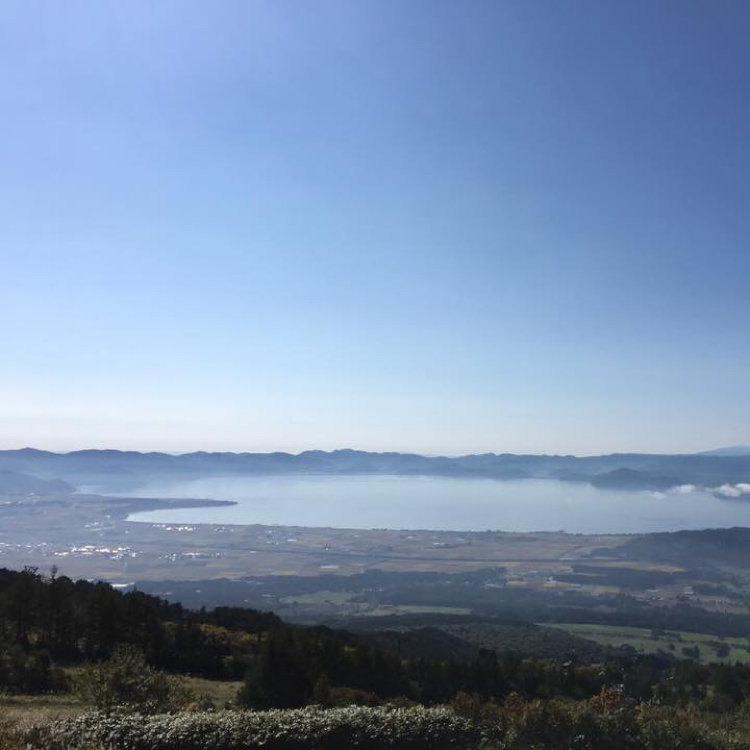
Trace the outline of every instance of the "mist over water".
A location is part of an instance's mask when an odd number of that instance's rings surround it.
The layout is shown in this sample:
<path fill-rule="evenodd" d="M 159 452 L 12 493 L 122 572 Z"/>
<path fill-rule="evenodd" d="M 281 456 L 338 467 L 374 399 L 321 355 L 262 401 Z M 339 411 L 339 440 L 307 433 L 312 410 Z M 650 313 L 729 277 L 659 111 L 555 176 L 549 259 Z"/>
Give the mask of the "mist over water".
<path fill-rule="evenodd" d="M 477 531 L 489 529 L 521 532 L 562 530 L 574 533 L 636 533 L 738 526 L 750 526 L 750 502 L 739 498 L 717 497 L 708 490 L 688 486 L 665 492 L 635 491 L 601 489 L 585 484 L 542 479 L 509 480 L 389 476 L 262 476 L 214 477 L 183 481 L 153 481 L 128 494 L 142 497 L 201 498 L 237 501 L 236 506 L 162 510 L 132 514 L 129 520 L 162 523 L 257 524 L 368 529 L 381 528 Z"/>

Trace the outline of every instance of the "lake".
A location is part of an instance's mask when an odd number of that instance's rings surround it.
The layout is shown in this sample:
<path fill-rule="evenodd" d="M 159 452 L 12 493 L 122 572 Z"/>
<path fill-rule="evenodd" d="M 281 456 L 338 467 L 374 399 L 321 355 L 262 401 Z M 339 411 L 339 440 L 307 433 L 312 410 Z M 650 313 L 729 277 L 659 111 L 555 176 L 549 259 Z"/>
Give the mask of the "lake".
<path fill-rule="evenodd" d="M 687 487 L 661 492 L 598 489 L 587 484 L 541 479 L 510 480 L 464 479 L 438 477 L 285 475 L 281 476 L 239 476 L 150 483 L 129 494 L 142 497 L 203 498 L 237 501 L 236 506 L 163 510 L 132 514 L 129 520 L 160 523 L 260 524 L 352 528 L 385 528 L 478 531 L 489 529 L 511 531 L 564 531 L 578 533 L 635 533 L 740 526 L 750 526 L 750 500 L 720 499 L 705 490 Z"/>

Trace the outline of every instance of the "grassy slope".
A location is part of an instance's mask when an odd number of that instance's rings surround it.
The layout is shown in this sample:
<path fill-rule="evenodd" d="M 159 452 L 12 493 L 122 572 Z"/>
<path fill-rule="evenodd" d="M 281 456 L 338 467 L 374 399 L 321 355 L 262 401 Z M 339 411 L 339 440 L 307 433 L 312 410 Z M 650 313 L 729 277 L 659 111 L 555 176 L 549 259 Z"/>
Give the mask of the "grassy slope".
<path fill-rule="evenodd" d="M 92 705 L 79 699 L 73 694 L 47 695 L 5 695 L 0 693 L 0 720 L 16 722 L 31 722 L 40 720 L 68 718 L 94 710 Z M 193 677 L 179 678 L 198 696 L 208 696 L 220 710 L 228 703 L 233 702 L 242 682 L 219 681 Z"/>

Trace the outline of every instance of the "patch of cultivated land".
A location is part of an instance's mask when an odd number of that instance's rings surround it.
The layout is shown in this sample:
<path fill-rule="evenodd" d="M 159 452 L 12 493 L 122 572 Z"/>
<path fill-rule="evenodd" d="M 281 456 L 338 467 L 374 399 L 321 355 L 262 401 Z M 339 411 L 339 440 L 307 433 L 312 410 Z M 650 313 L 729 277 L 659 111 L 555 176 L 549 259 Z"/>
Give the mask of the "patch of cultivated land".
<path fill-rule="evenodd" d="M 554 627 L 605 646 L 617 647 L 628 646 L 641 653 L 651 653 L 668 652 L 680 658 L 696 658 L 703 662 L 750 663 L 750 639 L 733 637 L 720 638 L 709 634 L 670 630 L 651 630 L 643 628 L 594 624 L 562 623 L 545 623 L 545 627 Z M 698 652 L 694 650 L 697 646 Z"/>
<path fill-rule="evenodd" d="M 380 607 L 367 613 L 370 616 L 380 616 L 406 614 L 434 614 L 457 615 L 468 615 L 472 611 L 468 608 L 447 606 L 413 605 L 381 605 Z"/>

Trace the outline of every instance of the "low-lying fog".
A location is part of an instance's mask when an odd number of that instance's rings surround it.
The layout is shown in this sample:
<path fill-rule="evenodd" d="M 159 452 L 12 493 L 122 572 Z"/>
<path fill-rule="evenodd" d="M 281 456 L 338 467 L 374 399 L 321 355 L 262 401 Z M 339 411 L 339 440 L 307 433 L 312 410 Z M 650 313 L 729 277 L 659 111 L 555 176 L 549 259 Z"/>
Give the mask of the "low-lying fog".
<path fill-rule="evenodd" d="M 389 476 L 284 476 L 226 477 L 164 482 L 154 481 L 129 494 L 145 497 L 206 498 L 237 501 L 236 506 L 166 510 L 134 514 L 130 520 L 151 522 L 241 524 L 268 524 L 352 528 L 389 528 L 451 530 L 564 531 L 584 533 L 633 533 L 750 525 L 750 495 L 714 492 L 689 486 L 662 492 L 599 489 L 587 484 L 538 479 L 506 480 Z"/>

